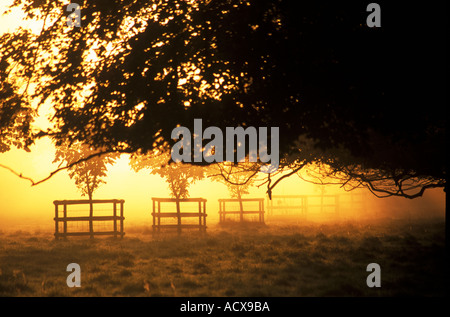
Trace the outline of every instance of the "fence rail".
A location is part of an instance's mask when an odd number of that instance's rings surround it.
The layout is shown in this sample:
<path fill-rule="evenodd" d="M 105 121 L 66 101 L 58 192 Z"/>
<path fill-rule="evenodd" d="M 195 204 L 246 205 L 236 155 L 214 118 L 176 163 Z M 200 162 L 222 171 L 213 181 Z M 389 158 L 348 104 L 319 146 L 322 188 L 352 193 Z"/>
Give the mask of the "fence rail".
<path fill-rule="evenodd" d="M 330 195 L 327 194 L 323 195 L 273 195 L 271 200 L 267 199 L 267 207 L 269 215 L 273 217 L 274 212 L 280 215 L 296 214 L 297 215 L 304 216 L 314 214 L 339 214 L 340 205 L 339 200 L 339 195 Z"/>
<path fill-rule="evenodd" d="M 351 193 L 347 194 L 335 194 L 313 195 L 273 195 L 271 200 L 267 200 L 268 215 L 297 215 L 306 217 L 308 215 L 332 215 L 339 216 L 344 213 L 348 214 L 350 210 L 354 212 L 364 212 L 366 200 L 364 193 Z"/>
<path fill-rule="evenodd" d="M 302 215 L 306 215 L 308 203 L 307 197 L 309 196 L 303 195 L 273 195 L 271 200 L 267 199 L 267 205 L 268 213 L 270 216 L 274 215 L 274 211 L 281 211 L 281 213 L 286 214 L 292 211 L 297 212 Z M 295 201 L 295 204 L 289 205 L 285 204 L 286 200 Z"/>
<path fill-rule="evenodd" d="M 161 229 L 177 229 L 178 233 L 183 229 L 198 229 L 205 232 L 206 228 L 206 199 L 200 198 L 188 198 L 184 199 L 168 198 L 152 198 L 152 205 L 153 231 L 160 232 Z M 193 212 L 182 212 L 181 203 L 197 203 L 197 211 Z M 173 206 L 172 204 L 175 204 L 175 211 L 172 210 L 163 212 L 161 206 L 162 203 L 169 203 Z M 198 222 L 194 223 L 187 223 L 182 220 L 192 219 L 198 218 Z M 177 223 L 163 222 L 162 220 L 171 221 L 169 220 L 175 219 Z"/>
<path fill-rule="evenodd" d="M 239 215 L 239 221 L 242 222 L 244 221 L 245 215 L 249 215 L 254 214 L 258 215 L 258 222 L 264 223 L 264 198 L 248 198 L 246 199 L 219 199 L 219 212 L 220 222 L 222 223 L 226 221 L 226 216 L 232 214 Z M 251 210 L 244 210 L 243 204 L 247 202 L 258 202 L 258 208 Z M 239 210 L 226 210 L 227 203 L 239 203 Z"/>
<path fill-rule="evenodd" d="M 55 215 L 54 219 L 55 223 L 55 231 L 54 235 L 56 239 L 63 238 L 70 236 L 89 236 L 92 238 L 98 235 L 112 235 L 115 237 L 124 237 L 124 200 L 112 199 L 110 200 L 55 200 L 53 203 L 55 207 Z M 72 205 L 89 205 L 89 216 L 68 216 L 68 206 Z M 112 204 L 112 215 L 104 216 L 94 216 L 94 205 L 98 204 Z M 68 231 L 68 223 L 76 223 L 83 222 L 89 222 L 89 231 Z M 104 231 L 94 231 L 94 223 L 101 221 L 112 221 L 112 230 Z M 62 233 L 60 229 L 60 223 L 62 223 Z M 62 210 L 58 207 L 62 205 Z M 62 217 L 58 214 L 63 213 Z"/>

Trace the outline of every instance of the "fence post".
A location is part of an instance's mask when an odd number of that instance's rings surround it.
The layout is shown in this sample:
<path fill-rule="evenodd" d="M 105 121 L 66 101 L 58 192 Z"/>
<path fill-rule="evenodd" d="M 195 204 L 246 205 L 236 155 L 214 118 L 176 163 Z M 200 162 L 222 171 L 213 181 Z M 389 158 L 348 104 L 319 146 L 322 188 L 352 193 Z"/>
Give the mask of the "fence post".
<path fill-rule="evenodd" d="M 58 239 L 59 239 L 59 227 L 58 210 L 58 205 L 55 201 L 54 203 L 55 209 L 55 238 Z"/>
<path fill-rule="evenodd" d="M 121 204 L 120 207 L 120 233 L 122 239 L 124 235 L 124 201 L 122 200 L 120 204 Z"/>
<path fill-rule="evenodd" d="M 113 226 L 114 236 L 116 239 L 117 235 L 117 206 L 116 208 L 117 203 L 115 200 L 113 203 Z"/>
<path fill-rule="evenodd" d="M 223 215 L 223 220 L 225 223 L 226 219 L 226 202 L 225 200 L 221 201 L 223 202 L 223 211 L 222 209 Z"/>
<path fill-rule="evenodd" d="M 199 230 L 202 231 L 202 203 L 199 199 L 198 205 L 199 219 Z"/>
<path fill-rule="evenodd" d="M 237 198 L 239 199 L 240 213 L 240 222 L 242 223 L 244 220 L 244 210 L 242 198 Z"/>
<path fill-rule="evenodd" d="M 206 231 L 206 200 L 204 200 L 203 203 L 203 222 L 204 228 L 203 226 L 203 231 Z"/>
<path fill-rule="evenodd" d="M 258 210 L 259 222 L 262 222 L 261 207 L 261 201 L 258 201 Z"/>
<path fill-rule="evenodd" d="M 178 228 L 177 229 L 178 233 L 181 233 L 181 211 L 180 202 L 178 198 L 176 200 L 177 217 L 177 219 Z"/>
<path fill-rule="evenodd" d="M 264 199 L 260 200 L 260 218 L 262 219 L 260 219 L 263 224 L 264 222 L 264 200 L 262 200 Z"/>
<path fill-rule="evenodd" d="M 273 197 L 270 198 L 272 199 L 269 199 L 270 208 L 269 215 L 271 215 L 272 217 L 273 213 Z"/>
<path fill-rule="evenodd" d="M 89 202 L 90 210 L 89 219 L 90 217 L 89 222 L 89 226 L 90 238 L 92 239 L 94 238 L 93 229 L 93 219 L 92 221 L 93 213 L 93 207 L 94 209 L 93 204 L 91 199 Z"/>
<path fill-rule="evenodd" d="M 156 217 L 155 202 L 154 198 L 152 198 L 152 215 L 153 221 L 152 219 L 153 227 L 152 225 L 153 233 L 156 229 L 156 225 L 155 227 L 156 224 L 155 219 Z"/>
<path fill-rule="evenodd" d="M 63 230 L 64 238 L 68 237 L 67 236 L 66 233 L 67 235 L 67 218 L 66 220 L 67 214 L 67 205 L 64 201 L 63 206 L 63 215 L 64 219 L 63 226 Z"/>
<path fill-rule="evenodd" d="M 161 211 L 160 204 L 161 206 L 160 201 L 158 201 L 158 232 L 160 232 L 161 224 L 161 220 L 160 213 Z"/>

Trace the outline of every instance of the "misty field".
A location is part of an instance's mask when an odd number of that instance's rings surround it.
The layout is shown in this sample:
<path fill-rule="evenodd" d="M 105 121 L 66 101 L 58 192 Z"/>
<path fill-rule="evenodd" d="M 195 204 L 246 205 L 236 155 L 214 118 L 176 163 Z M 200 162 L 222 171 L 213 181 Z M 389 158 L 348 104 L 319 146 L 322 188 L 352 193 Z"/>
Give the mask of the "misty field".
<path fill-rule="evenodd" d="M 0 296 L 224 296 L 283 296 L 445 296 L 444 275 L 444 236 L 444 221 L 399 221 L 390 220 L 383 222 L 290 225 L 281 223 L 265 225 L 209 225 L 206 233 L 202 234 L 198 232 L 168 233 L 153 235 L 148 227 L 126 227 L 124 239 L 104 238 L 72 238 L 56 241 L 50 232 L 0 231 Z M 69 288 L 65 282 L 70 272 L 66 272 L 67 265 L 74 262 L 81 266 L 81 288 Z M 367 265 L 374 262 L 381 266 L 381 288 L 368 288 L 366 279 L 370 272 L 366 272 Z"/>

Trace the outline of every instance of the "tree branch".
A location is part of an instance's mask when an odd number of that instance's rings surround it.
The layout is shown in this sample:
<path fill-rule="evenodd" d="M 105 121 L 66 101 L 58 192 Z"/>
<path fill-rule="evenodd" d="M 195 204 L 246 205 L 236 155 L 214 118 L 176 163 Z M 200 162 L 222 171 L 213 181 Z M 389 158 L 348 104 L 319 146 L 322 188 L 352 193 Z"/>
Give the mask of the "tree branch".
<path fill-rule="evenodd" d="M 63 170 L 69 169 L 74 166 L 78 164 L 89 160 L 96 157 L 111 153 L 130 153 L 129 151 L 123 150 L 115 151 L 107 150 L 109 151 L 104 151 L 95 153 L 88 156 L 75 161 L 71 163 L 53 170 L 48 176 L 40 180 L 36 181 L 29 177 L 25 176 L 9 167 L 2 164 L 0 164 L 0 167 L 4 168 L 8 170 L 20 178 L 27 180 L 31 182 L 31 186 L 35 186 L 40 184 L 48 180 L 54 176 L 56 174 Z"/>
<path fill-rule="evenodd" d="M 32 71 L 31 72 L 24 89 L 23 94 L 24 95 L 28 90 L 35 67 L 36 62 L 38 53 L 39 50 L 41 45 L 41 41 L 39 39 L 37 45 L 37 46 L 33 56 L 33 60 L 31 66 Z M 43 23 L 42 28 L 38 37 L 38 39 L 41 38 L 43 33 L 45 29 L 46 21 L 50 12 L 51 9 L 50 4 L 48 4 Z"/>
<path fill-rule="evenodd" d="M 233 185 L 238 186 L 242 186 L 247 184 L 258 172 L 259 171 L 255 171 L 242 183 L 238 183 L 234 182 L 229 179 L 229 175 L 233 173 L 232 172 L 228 173 L 228 177 L 223 174 L 223 170 L 221 166 L 219 165 L 220 170 L 221 168 L 221 173 L 216 174 L 212 174 L 207 177 L 221 176 L 226 182 L 227 182 Z M 241 171 L 237 172 L 234 173 L 240 173 Z"/>
<path fill-rule="evenodd" d="M 271 194 L 274 187 L 283 179 L 289 177 L 294 174 L 295 174 L 299 171 L 305 166 L 307 165 L 307 162 L 305 161 L 295 168 L 290 172 L 289 173 L 282 176 L 276 180 L 273 184 L 274 185 L 270 185 L 270 181 L 268 184 L 268 188 L 267 192 L 269 196 L 270 199 L 271 195 Z"/>

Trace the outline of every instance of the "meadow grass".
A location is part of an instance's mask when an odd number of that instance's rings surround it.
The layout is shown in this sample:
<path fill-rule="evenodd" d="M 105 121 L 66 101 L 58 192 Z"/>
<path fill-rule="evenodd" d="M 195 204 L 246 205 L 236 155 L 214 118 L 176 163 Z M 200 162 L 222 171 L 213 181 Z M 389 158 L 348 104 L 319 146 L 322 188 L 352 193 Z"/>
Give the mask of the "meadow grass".
<path fill-rule="evenodd" d="M 381 222 L 322 224 L 306 223 L 301 225 L 277 224 L 272 225 L 238 224 L 222 226 L 210 225 L 206 233 L 193 232 L 152 234 L 148 228 L 135 228 L 122 239 L 105 238 L 70 238 L 66 240 L 54 240 L 51 232 L 13 232 L 1 231 L 0 236 L 0 296 L 239 296 L 283 296 L 445 296 L 444 276 L 445 272 L 444 221 L 391 221 Z M 370 288 L 366 285 L 367 265 L 373 262 L 381 265 L 381 288 Z M 69 288 L 66 283 L 68 264 L 74 262 L 81 266 L 81 288 Z"/>

